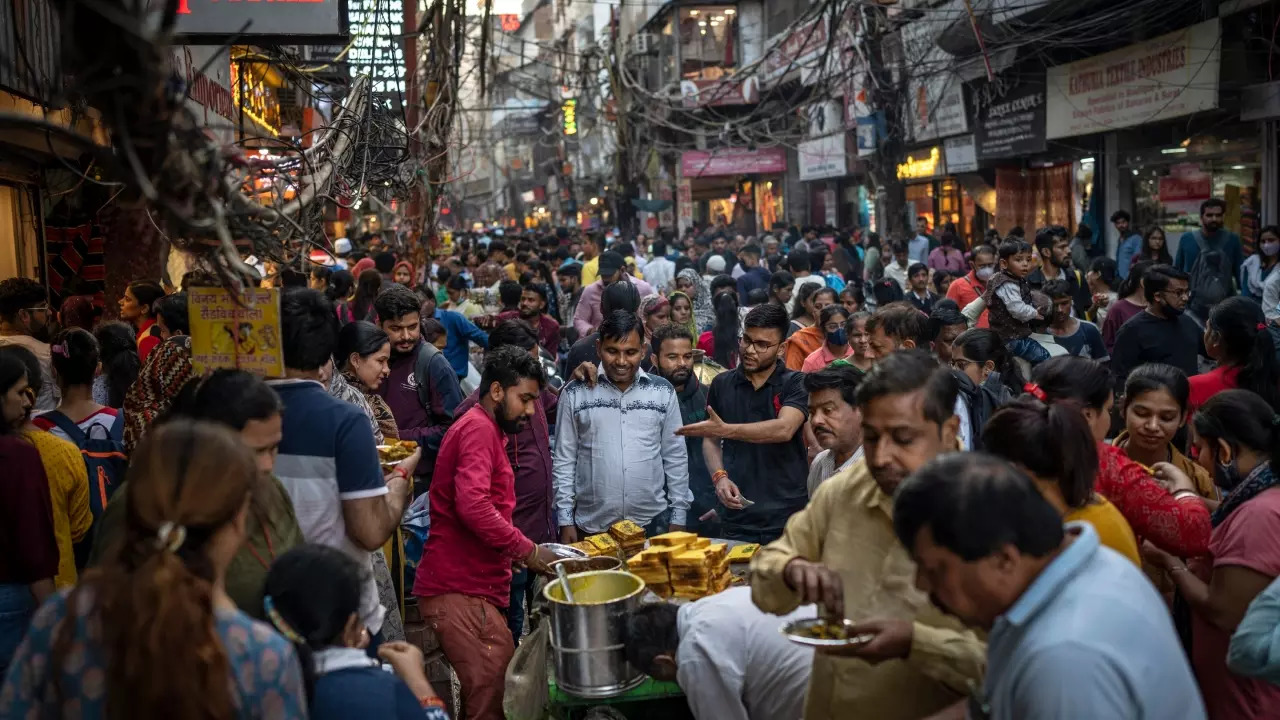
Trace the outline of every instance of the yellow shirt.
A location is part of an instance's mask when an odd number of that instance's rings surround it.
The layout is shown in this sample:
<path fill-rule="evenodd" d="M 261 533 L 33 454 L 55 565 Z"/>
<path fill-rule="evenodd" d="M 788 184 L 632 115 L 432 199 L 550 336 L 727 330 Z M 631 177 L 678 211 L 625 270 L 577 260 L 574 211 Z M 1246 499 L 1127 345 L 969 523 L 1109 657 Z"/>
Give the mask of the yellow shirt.
<path fill-rule="evenodd" d="M 582 270 L 580 287 L 586 287 L 592 283 L 598 278 L 599 264 L 599 258 L 598 256 L 588 261 L 584 262 Z"/>
<path fill-rule="evenodd" d="M 1064 517 L 1064 522 L 1083 521 L 1090 523 L 1098 533 L 1101 543 L 1130 559 L 1137 566 L 1142 568 L 1142 560 L 1134 533 L 1126 520 L 1117 508 L 1101 496 L 1095 494 L 1095 501 L 1080 509 L 1074 510 Z"/>
<path fill-rule="evenodd" d="M 77 578 L 73 545 L 83 539 L 90 529 L 92 518 L 89 505 L 89 487 L 87 466 L 79 450 L 74 444 L 43 430 L 24 430 L 23 434 L 39 452 L 47 477 L 51 495 L 55 535 L 59 552 L 59 566 L 55 581 L 56 587 L 61 588 L 75 585 Z"/>
<path fill-rule="evenodd" d="M 927 595 L 915 588 L 916 568 L 906 549 L 897 541 L 892 522 L 892 499 L 881 491 L 868 472 L 864 459 L 820 484 L 807 507 L 789 519 L 782 537 L 759 551 L 751 562 L 753 600 L 762 610 L 780 615 L 798 607 L 800 597 L 784 582 L 783 569 L 794 557 L 819 562 L 838 573 L 844 582 L 845 614 L 853 622 L 885 617 L 914 621 L 913 643 L 907 658 L 873 665 L 856 658 L 839 658 L 815 652 L 804 716 L 808 720 L 871 718 L 878 720 L 914 720 L 937 712 L 969 694 L 970 683 L 980 688 L 986 664 L 986 639 L 931 604 Z"/>
<path fill-rule="evenodd" d="M 514 282 L 518 282 L 520 279 L 519 274 L 517 271 L 515 263 L 512 262 L 505 265 L 504 268 L 508 279 Z"/>

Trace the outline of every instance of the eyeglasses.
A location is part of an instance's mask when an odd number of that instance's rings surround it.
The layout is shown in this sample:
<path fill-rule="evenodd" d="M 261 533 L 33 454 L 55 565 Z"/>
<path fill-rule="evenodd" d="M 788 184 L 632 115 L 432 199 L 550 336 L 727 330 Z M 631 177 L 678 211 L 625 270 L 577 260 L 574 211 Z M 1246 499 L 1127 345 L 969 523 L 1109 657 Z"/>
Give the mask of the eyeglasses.
<path fill-rule="evenodd" d="M 1169 290 L 1163 291 L 1164 294 L 1171 295 L 1178 298 L 1185 299 L 1189 299 L 1191 294 L 1189 289 L 1185 290 L 1177 291 Z"/>
<path fill-rule="evenodd" d="M 976 362 L 961 358 L 954 358 L 949 362 L 952 368 L 958 371 L 964 372 L 968 365 L 973 364 Z"/>
<path fill-rule="evenodd" d="M 23 309 L 28 312 L 43 312 L 45 313 L 50 312 L 51 308 L 48 304 L 26 308 Z"/>
<path fill-rule="evenodd" d="M 743 351 L 752 350 L 759 354 L 763 354 L 773 347 L 780 345 L 782 342 L 774 343 L 769 343 L 762 341 L 752 341 L 744 335 L 740 340 L 740 347 Z"/>

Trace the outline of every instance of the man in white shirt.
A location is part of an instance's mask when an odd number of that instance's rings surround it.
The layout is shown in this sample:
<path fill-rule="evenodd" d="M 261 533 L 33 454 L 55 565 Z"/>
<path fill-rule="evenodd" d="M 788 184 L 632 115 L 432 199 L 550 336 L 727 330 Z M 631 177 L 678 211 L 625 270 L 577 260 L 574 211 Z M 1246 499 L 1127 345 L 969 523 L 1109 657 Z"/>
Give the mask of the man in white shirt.
<path fill-rule="evenodd" d="M 802 717 L 813 651 L 789 641 L 778 630 L 793 620 L 816 617 L 816 607 L 808 604 L 783 617 L 763 613 L 752 603 L 750 587 L 736 587 L 682 606 L 664 602 L 643 605 L 627 617 L 627 661 L 660 680 L 678 682 L 697 720 L 798 720 Z"/>
<path fill-rule="evenodd" d="M 39 362 L 41 370 L 40 393 L 33 405 L 33 414 L 47 412 L 56 408 L 62 399 L 52 372 L 50 347 L 48 343 L 53 315 L 45 289 L 34 280 L 22 277 L 13 277 L 0 281 L 0 345 L 19 345 L 31 351 Z"/>
<path fill-rule="evenodd" d="M 884 268 L 883 275 L 886 279 L 891 279 L 898 283 L 901 290 L 905 293 L 910 287 L 909 272 L 912 262 L 907 244 L 900 239 L 893 241 L 891 245 L 892 259 Z"/>
<path fill-rule="evenodd" d="M 818 445 L 825 448 L 813 459 L 807 481 L 809 496 L 812 497 L 818 486 L 833 475 L 850 467 L 863 456 L 861 424 L 861 414 L 856 405 L 855 394 L 863 373 L 846 361 L 838 360 L 820 371 L 805 374 L 804 385 L 809 394 L 809 425 Z"/>
<path fill-rule="evenodd" d="M 656 292 L 664 294 L 674 289 L 672 285 L 675 277 L 675 263 L 665 257 L 668 251 L 666 240 L 660 239 L 655 239 L 651 246 L 652 259 L 645 264 L 643 270 L 646 280 Z"/>

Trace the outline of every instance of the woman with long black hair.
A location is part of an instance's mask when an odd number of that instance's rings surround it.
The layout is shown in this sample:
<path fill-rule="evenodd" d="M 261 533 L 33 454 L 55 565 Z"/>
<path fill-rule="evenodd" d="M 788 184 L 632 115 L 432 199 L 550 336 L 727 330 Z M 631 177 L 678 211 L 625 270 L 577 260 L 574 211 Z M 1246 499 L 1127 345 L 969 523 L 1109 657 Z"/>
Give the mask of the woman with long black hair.
<path fill-rule="evenodd" d="M 715 321 L 711 329 L 699 336 L 698 347 L 724 368 L 736 368 L 739 357 L 739 344 L 741 336 L 741 318 L 737 295 L 733 292 L 724 292 L 715 298 Z"/>
<path fill-rule="evenodd" d="M 1102 326 L 1103 343 L 1109 354 L 1112 350 L 1120 328 L 1123 324 L 1146 308 L 1147 304 L 1142 283 L 1146 272 L 1155 263 L 1145 260 L 1135 263 L 1117 290 L 1118 300 L 1110 304 L 1107 314 Z"/>
<path fill-rule="evenodd" d="M 1252 391 L 1264 399 L 1276 410 L 1280 412 L 1280 365 L 1277 361 L 1275 347 L 1269 332 L 1263 310 L 1255 301 L 1237 295 L 1213 306 L 1205 326 L 1204 343 L 1208 356 L 1219 363 L 1215 370 L 1190 377 L 1190 410 L 1193 411 L 1219 392 L 1236 387 Z"/>

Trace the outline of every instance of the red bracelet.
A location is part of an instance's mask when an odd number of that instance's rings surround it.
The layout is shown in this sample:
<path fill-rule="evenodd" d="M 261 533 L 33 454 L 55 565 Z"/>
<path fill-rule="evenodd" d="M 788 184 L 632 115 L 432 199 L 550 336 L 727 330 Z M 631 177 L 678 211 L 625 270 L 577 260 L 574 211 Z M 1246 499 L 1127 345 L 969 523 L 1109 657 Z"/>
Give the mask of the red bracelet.
<path fill-rule="evenodd" d="M 720 481 L 730 479 L 726 470 L 721 469 L 716 471 L 712 474 L 711 479 L 713 483 L 713 486 L 719 484 Z"/>
<path fill-rule="evenodd" d="M 399 475 L 406 480 L 410 479 L 409 475 L 402 467 L 396 466 L 392 471 L 392 475 Z"/>
<path fill-rule="evenodd" d="M 424 696 L 419 699 L 422 708 L 427 708 L 434 707 L 442 709 L 446 709 L 446 706 L 443 700 L 438 696 Z"/>

